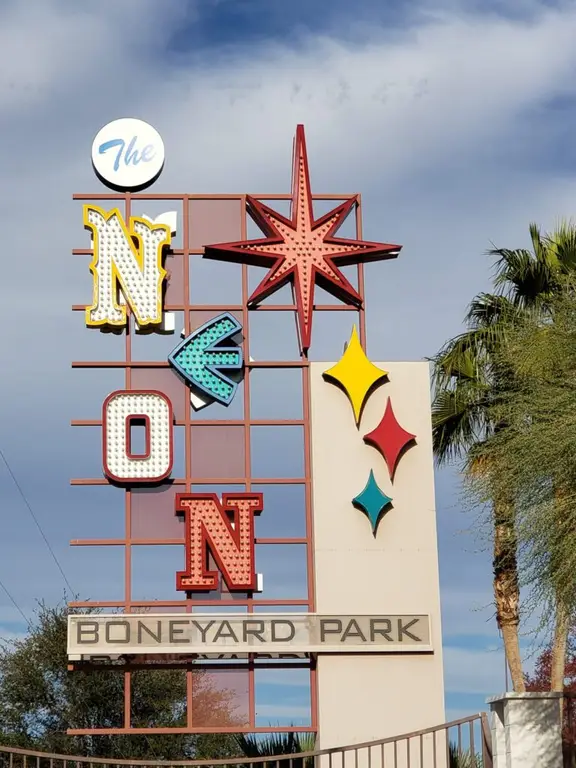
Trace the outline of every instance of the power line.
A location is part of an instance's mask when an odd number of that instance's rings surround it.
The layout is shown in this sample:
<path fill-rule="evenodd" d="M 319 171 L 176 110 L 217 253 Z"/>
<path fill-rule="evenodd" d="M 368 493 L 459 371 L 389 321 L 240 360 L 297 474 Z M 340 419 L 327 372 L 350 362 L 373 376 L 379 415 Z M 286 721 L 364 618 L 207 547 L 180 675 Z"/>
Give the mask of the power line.
<path fill-rule="evenodd" d="M 47 547 L 71 594 L 74 595 L 74 591 L 61 565 L 36 516 L 6 457 L 0 447 L 0 455 L 17 489 L 35 524 Z M 8 591 L 4 588 L 8 595 Z"/>
<path fill-rule="evenodd" d="M 5 593 L 14 606 L 23 618 L 27 626 L 30 627 L 30 622 L 17 602 L 5 585 L 0 579 L 0 587 Z"/>

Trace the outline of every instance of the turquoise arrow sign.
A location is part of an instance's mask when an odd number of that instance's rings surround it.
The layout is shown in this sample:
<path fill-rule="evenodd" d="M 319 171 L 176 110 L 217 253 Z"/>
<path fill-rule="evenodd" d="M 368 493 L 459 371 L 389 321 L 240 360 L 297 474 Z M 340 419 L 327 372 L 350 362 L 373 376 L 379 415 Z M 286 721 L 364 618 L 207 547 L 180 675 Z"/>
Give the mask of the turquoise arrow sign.
<path fill-rule="evenodd" d="M 222 346 L 243 330 L 242 326 L 234 316 L 227 312 L 212 319 L 193 332 L 180 343 L 167 358 L 169 362 L 191 387 L 206 395 L 212 400 L 228 405 L 232 402 L 237 389 L 237 383 L 229 378 L 223 371 L 240 371 L 243 365 L 243 356 L 241 348 L 234 346 Z"/>

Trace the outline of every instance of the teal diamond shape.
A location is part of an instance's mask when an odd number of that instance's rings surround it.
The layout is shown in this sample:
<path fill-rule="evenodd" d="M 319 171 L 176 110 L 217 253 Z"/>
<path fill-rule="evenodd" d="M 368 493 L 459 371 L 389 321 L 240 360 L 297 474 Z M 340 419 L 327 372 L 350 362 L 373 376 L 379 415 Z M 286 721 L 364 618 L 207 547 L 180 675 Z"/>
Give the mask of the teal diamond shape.
<path fill-rule="evenodd" d="M 363 491 L 354 498 L 352 502 L 354 506 L 366 514 L 370 521 L 372 526 L 373 535 L 376 536 L 378 524 L 381 515 L 387 506 L 392 502 L 392 498 L 388 497 L 379 487 L 374 476 L 373 470 L 371 470 L 368 481 Z"/>

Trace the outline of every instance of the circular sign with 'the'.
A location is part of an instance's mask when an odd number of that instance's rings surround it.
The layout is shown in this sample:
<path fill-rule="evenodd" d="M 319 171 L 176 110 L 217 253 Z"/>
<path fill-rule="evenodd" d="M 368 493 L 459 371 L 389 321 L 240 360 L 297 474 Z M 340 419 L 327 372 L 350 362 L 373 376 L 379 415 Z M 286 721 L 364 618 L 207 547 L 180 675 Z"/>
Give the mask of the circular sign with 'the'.
<path fill-rule="evenodd" d="M 143 189 L 155 181 L 161 173 L 164 164 L 165 154 L 163 141 L 158 132 L 146 122 L 133 118 L 122 118 L 106 124 L 97 134 L 92 144 L 92 163 L 97 176 L 108 186 L 119 191 L 134 191 Z"/>

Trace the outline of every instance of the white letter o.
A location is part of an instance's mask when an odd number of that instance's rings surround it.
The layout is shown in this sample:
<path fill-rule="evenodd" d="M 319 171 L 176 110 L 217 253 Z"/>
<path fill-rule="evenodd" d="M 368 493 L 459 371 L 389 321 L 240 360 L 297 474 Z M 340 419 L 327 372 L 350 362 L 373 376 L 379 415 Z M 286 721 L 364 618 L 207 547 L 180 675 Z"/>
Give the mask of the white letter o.
<path fill-rule="evenodd" d="M 173 462 L 173 414 L 171 402 L 164 394 L 154 391 L 121 390 L 110 394 L 106 399 L 103 406 L 103 465 L 105 475 L 113 481 L 121 483 L 150 483 L 163 481 L 171 474 Z M 138 456 L 130 452 L 130 439 L 131 421 L 144 420 L 146 431 L 146 451 Z"/>

